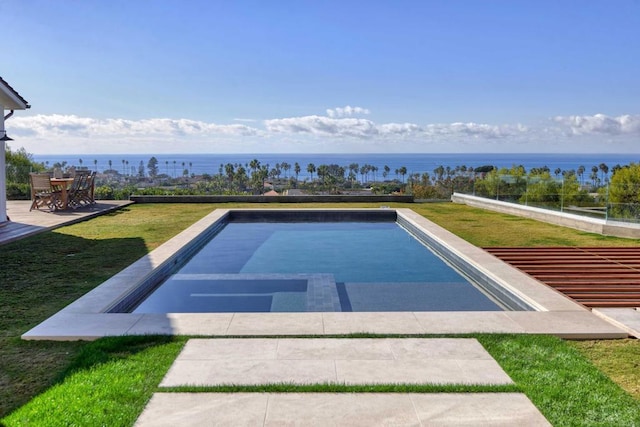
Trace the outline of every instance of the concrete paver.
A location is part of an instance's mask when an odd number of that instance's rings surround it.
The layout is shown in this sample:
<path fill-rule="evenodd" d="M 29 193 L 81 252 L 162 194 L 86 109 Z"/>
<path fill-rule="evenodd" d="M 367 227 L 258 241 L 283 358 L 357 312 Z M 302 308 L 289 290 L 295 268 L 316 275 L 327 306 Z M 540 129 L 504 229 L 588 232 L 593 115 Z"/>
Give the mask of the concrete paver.
<path fill-rule="evenodd" d="M 270 316 L 264 316 L 263 313 L 235 313 L 227 331 L 227 335 L 268 335 L 277 330 L 279 335 L 310 335 L 323 334 L 323 326 L 322 317 L 323 313 L 318 312 L 314 313 L 268 313 Z"/>
<path fill-rule="evenodd" d="M 301 384 L 322 383 L 353 384 L 389 384 L 393 383 L 418 384 L 511 384 L 511 380 L 501 368 L 475 339 L 416 338 L 406 339 L 268 339 L 255 338 L 251 339 L 193 339 L 188 342 L 167 373 L 159 386 L 164 387 L 193 385 L 200 386 L 229 384 L 242 385 L 289 383 Z"/>
<path fill-rule="evenodd" d="M 613 324 L 627 331 L 632 336 L 640 339 L 640 308 L 636 307 L 637 308 L 603 308 L 593 309 L 593 313 Z"/>
<path fill-rule="evenodd" d="M 432 394 L 386 394 L 288 393 L 274 394 L 250 393 L 156 393 L 135 424 L 136 427 L 191 426 L 284 426 L 380 426 L 384 425 L 405 426 L 435 425 L 444 426 L 476 426 L 481 425 L 504 426 L 522 425 L 531 426 L 550 426 L 548 422 L 526 396 L 518 393 Z"/>

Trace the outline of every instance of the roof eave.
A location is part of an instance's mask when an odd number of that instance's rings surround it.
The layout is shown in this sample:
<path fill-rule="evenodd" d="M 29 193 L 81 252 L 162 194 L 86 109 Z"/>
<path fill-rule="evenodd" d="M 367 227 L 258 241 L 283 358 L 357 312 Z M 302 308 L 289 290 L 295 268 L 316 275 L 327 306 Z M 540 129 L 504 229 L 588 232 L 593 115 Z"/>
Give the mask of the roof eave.
<path fill-rule="evenodd" d="M 23 110 L 28 109 L 31 107 L 26 100 L 1 77 L 0 78 L 0 102 L 4 109 L 15 110 Z"/>

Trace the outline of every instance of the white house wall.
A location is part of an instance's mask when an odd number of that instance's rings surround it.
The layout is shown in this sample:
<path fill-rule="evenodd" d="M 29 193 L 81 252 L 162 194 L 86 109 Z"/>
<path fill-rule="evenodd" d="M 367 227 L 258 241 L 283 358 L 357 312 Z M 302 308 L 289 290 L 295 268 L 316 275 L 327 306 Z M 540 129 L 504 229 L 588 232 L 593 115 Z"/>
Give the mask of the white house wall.
<path fill-rule="evenodd" d="M 6 193 L 6 161 L 5 157 L 6 149 L 6 141 L 0 141 L 0 151 L 1 149 L 0 158 L 0 223 L 7 221 L 7 217 L 6 212 L 7 212 Z M 0 134 L 4 135 L 4 110 L 5 112 L 4 105 L 2 109 L 2 114 L 0 114 Z"/>

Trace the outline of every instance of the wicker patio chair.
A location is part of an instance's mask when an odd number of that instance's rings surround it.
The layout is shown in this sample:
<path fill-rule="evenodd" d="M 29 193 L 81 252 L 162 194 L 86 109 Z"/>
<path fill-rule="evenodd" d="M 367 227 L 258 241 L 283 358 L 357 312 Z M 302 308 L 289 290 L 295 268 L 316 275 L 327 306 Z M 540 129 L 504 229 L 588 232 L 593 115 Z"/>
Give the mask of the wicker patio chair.
<path fill-rule="evenodd" d="M 51 211 L 56 209 L 60 201 L 59 193 L 53 190 L 51 184 L 49 175 L 47 174 L 30 173 L 31 198 L 32 202 L 30 210 L 46 207 Z"/>

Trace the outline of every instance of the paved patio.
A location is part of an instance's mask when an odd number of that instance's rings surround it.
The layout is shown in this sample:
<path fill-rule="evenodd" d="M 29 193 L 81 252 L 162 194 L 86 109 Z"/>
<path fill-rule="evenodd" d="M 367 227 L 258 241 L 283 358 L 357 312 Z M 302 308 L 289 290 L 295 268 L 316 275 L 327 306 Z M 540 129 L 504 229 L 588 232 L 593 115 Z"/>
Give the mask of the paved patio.
<path fill-rule="evenodd" d="M 129 201 L 115 200 L 100 200 L 96 204 L 74 210 L 70 210 L 51 212 L 40 210 L 34 210 L 30 211 L 31 201 L 7 201 L 7 214 L 10 220 L 6 223 L 0 225 L 0 245 L 33 235 L 77 222 L 82 221 L 116 210 L 133 203 Z"/>

